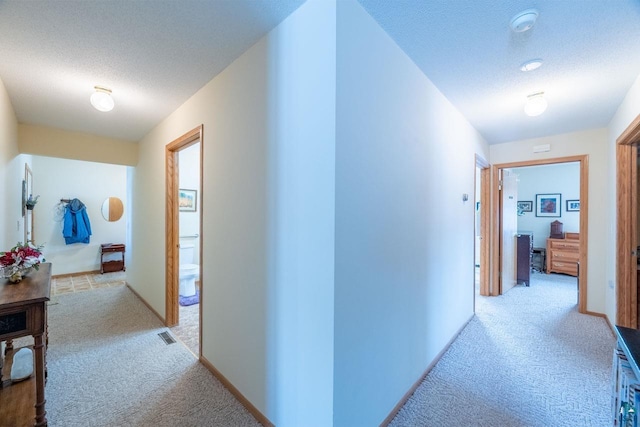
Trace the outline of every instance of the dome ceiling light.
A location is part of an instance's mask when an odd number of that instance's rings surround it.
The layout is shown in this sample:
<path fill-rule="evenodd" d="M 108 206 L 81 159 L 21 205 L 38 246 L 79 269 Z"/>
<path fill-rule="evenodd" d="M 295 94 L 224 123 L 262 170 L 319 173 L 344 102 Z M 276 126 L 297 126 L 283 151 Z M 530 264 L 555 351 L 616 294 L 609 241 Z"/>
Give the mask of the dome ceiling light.
<path fill-rule="evenodd" d="M 534 26 L 536 21 L 539 14 L 536 9 L 528 9 L 515 15 L 512 19 L 510 23 L 510 27 L 514 32 L 519 33 L 524 32 L 530 29 Z"/>
<path fill-rule="evenodd" d="M 520 70 L 524 72 L 532 71 L 540 67 L 543 63 L 542 59 L 533 59 L 524 63 L 520 66 Z"/>
<path fill-rule="evenodd" d="M 95 92 L 91 96 L 90 101 L 93 107 L 102 112 L 106 112 L 111 111 L 114 107 L 114 101 L 111 96 L 112 90 L 99 86 L 94 86 Z"/>
<path fill-rule="evenodd" d="M 527 97 L 524 107 L 524 111 L 527 116 L 533 117 L 541 115 L 546 109 L 548 105 L 546 98 L 544 96 L 544 92 L 538 92 L 527 96 Z"/>

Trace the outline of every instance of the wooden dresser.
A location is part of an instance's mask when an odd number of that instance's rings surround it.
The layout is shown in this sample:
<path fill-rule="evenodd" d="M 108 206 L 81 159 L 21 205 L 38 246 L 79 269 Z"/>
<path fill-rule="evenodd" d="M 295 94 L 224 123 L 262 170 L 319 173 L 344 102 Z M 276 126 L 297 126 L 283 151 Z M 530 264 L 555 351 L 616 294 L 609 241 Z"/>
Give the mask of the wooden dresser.
<path fill-rule="evenodd" d="M 579 233 L 565 233 L 565 239 L 547 238 L 546 265 L 546 273 L 562 273 L 574 276 L 578 276 L 578 264 L 580 257 L 580 246 Z"/>

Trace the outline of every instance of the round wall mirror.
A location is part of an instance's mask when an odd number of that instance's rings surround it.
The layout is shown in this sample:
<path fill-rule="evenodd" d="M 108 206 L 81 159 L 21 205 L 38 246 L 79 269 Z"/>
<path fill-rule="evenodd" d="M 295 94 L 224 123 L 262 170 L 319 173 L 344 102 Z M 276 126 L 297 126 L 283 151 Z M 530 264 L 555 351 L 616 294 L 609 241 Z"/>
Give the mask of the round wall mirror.
<path fill-rule="evenodd" d="M 112 222 L 117 221 L 122 217 L 123 213 L 123 203 L 119 198 L 115 197 L 109 197 L 103 202 L 101 210 L 102 215 L 105 220 Z"/>

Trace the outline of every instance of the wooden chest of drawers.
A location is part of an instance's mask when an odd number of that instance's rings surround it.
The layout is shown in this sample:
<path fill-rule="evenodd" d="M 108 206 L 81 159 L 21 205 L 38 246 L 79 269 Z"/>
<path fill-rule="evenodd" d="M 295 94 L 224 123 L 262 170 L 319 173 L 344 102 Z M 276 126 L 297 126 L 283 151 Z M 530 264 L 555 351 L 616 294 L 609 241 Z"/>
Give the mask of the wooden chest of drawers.
<path fill-rule="evenodd" d="M 580 257 L 580 248 L 579 233 L 566 233 L 565 239 L 557 239 L 547 238 L 547 252 L 546 263 L 547 273 L 562 273 L 574 276 L 578 276 L 578 264 Z"/>

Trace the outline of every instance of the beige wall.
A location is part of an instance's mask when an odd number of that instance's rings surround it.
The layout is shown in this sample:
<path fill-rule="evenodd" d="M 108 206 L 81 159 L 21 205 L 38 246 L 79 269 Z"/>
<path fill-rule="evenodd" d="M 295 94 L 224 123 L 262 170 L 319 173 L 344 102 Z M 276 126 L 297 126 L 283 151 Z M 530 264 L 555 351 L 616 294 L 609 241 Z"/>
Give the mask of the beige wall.
<path fill-rule="evenodd" d="M 202 228 L 202 354 L 256 407 L 275 424 L 283 426 L 313 422 L 328 426 L 332 416 L 332 316 L 333 288 L 324 278 L 332 278 L 333 246 L 333 216 L 327 219 L 323 212 L 332 207 L 332 195 L 306 207 L 322 211 L 322 225 L 307 226 L 310 220 L 287 192 L 279 192 L 293 185 L 302 199 L 318 197 L 317 189 L 333 191 L 332 175 L 324 175 L 325 163 L 334 161 L 330 154 L 310 155 L 305 147 L 333 150 L 335 110 L 318 107 L 319 97 L 335 96 L 335 85 L 326 88 L 325 82 L 335 80 L 335 62 L 321 60 L 327 53 L 335 58 L 335 36 L 329 37 L 335 15 L 335 4 L 317 0 L 308 2 L 241 56 L 141 140 L 139 162 L 133 173 L 132 262 L 126 273 L 129 283 L 161 314 L 165 313 L 165 185 L 165 145 L 201 124 L 204 126 L 203 149 Z M 302 268 L 305 260 L 317 263 L 318 257 L 310 257 L 292 248 L 317 240 L 325 241 L 311 248 L 328 260 L 310 275 Z M 298 179 L 307 173 L 317 186 L 306 192 L 308 181 Z M 302 234 L 290 235 L 288 229 L 302 227 Z M 309 55 L 313 61 L 303 62 L 297 54 Z M 303 150 L 304 163 L 298 163 L 300 154 L 295 150 Z M 310 314 L 319 313 L 320 317 L 309 319 Z"/>
<path fill-rule="evenodd" d="M 607 275 L 604 261 L 607 257 L 608 209 L 606 203 L 599 202 L 608 199 L 608 171 L 607 128 L 584 131 L 562 134 L 544 138 L 539 138 L 494 145 L 490 146 L 490 163 L 495 164 L 532 160 L 547 159 L 578 155 L 589 155 L 589 184 L 588 253 L 588 276 L 587 311 L 606 314 Z M 543 153 L 533 153 L 533 147 L 541 144 L 551 144 L 551 151 Z"/>
<path fill-rule="evenodd" d="M 24 218 L 22 214 L 22 181 L 25 175 L 25 164 L 30 164 L 31 156 L 19 155 L 18 144 L 18 123 L 7 92 L 2 81 L 0 79 L 0 200 L 4 201 L 0 212 L 0 252 L 9 249 L 19 241 L 24 241 Z"/>
<path fill-rule="evenodd" d="M 334 427 L 377 426 L 382 422 L 448 343 L 474 314 L 474 205 L 475 153 L 487 160 L 489 149 L 483 138 L 356 0 L 340 0 L 337 7 L 336 183 L 334 391 Z M 470 200 L 463 202 L 463 194 L 470 195 Z"/>
<path fill-rule="evenodd" d="M 134 142 L 104 137 L 78 132 L 69 131 L 45 126 L 22 124 L 18 125 L 18 140 L 20 152 L 29 154 L 78 160 L 82 160 L 120 165 L 135 166 L 138 160 L 138 145 Z"/>

